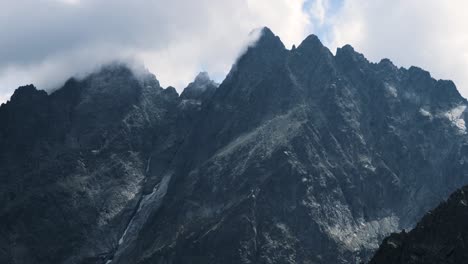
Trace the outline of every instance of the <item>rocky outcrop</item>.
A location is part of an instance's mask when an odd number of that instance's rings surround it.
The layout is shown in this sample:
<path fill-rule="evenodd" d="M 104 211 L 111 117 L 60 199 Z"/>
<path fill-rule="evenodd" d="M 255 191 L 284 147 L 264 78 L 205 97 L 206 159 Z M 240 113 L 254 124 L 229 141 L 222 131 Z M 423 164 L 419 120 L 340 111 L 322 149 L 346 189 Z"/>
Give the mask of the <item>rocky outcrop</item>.
<path fill-rule="evenodd" d="M 468 258 L 468 186 L 465 186 L 451 195 L 449 199 L 441 204 L 436 208 L 425 215 L 415 228 L 409 232 L 394 233 L 385 239 L 376 254 L 372 259 L 370 264 L 428 264 L 434 264 L 465 263 Z"/>

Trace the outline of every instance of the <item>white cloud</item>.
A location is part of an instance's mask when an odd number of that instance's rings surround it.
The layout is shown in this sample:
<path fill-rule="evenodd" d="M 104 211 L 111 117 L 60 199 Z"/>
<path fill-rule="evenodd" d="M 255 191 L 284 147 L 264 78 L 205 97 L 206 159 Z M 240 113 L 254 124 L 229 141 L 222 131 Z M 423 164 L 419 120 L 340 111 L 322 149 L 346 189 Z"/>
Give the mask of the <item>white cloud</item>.
<path fill-rule="evenodd" d="M 138 0 L 131 1 L 123 0 L 108 1 L 102 0 L 0 0 L 0 93 L 4 97 L 20 85 L 32 83 L 43 89 L 52 89 L 60 85 L 69 76 L 91 71 L 98 65 L 116 59 L 132 57 L 143 59 L 149 70 L 153 72 L 164 86 L 173 85 L 180 90 L 201 70 L 206 70 L 219 76 L 226 73 L 242 49 L 249 41 L 249 32 L 255 28 L 267 26 L 280 36 L 287 46 L 299 42 L 306 36 L 309 20 L 303 9 L 304 0 L 200 0 L 196 1 L 184 0 L 156 0 L 152 1 Z"/>
<path fill-rule="evenodd" d="M 201 69 L 221 78 L 228 71 L 235 59 L 249 41 L 248 35 L 251 30 L 266 25 L 279 35 L 287 47 L 300 43 L 308 33 L 315 33 L 334 51 L 336 47 L 351 44 L 373 62 L 388 57 L 398 65 L 408 67 L 412 65 L 420 66 L 431 72 L 436 78 L 453 79 L 462 93 L 468 97 L 468 33 L 468 18 L 465 14 L 468 4 L 465 0 L 440 1 L 436 0 L 398 0 L 394 1 L 340 0 L 175 0 L 170 1 L 122 0 L 2 0 L 0 4 L 0 101 L 4 101 L 18 85 L 34 83 L 41 89 L 57 88 L 67 77 L 92 71 L 100 64 L 116 59 L 135 57 L 143 60 L 164 86 L 172 85 L 181 90 Z"/>
<path fill-rule="evenodd" d="M 329 5 L 329 4 L 328 0 L 314 0 L 312 3 L 309 11 L 311 15 L 311 18 L 318 22 L 317 24 L 318 26 L 322 26 L 325 22 Z"/>
<path fill-rule="evenodd" d="M 79 4 L 80 2 L 80 0 L 55 0 L 57 1 L 68 4 L 73 4 L 71 5 Z"/>
<path fill-rule="evenodd" d="M 284 44 L 288 47 L 299 43 L 306 37 L 310 23 L 309 15 L 303 9 L 305 0 L 278 0 L 274 1 L 268 0 L 247 0 L 248 7 L 255 24 L 259 25 L 261 24 L 266 25 L 271 28 L 274 33 L 280 36 Z"/>
<path fill-rule="evenodd" d="M 437 0 L 406 0 L 390 1 L 378 0 L 374 1 L 360 0 L 344 0 L 342 7 L 333 17 L 328 17 L 328 22 L 332 25 L 328 33 L 329 45 L 332 49 L 350 43 L 372 61 L 378 61 L 382 58 L 388 57 L 398 65 L 408 67 L 412 65 L 420 66 L 431 72 L 434 77 L 454 80 L 459 90 L 464 96 L 468 96 L 468 43 L 468 17 L 465 12 L 468 8 L 468 1 L 462 0 L 441 1 Z"/>

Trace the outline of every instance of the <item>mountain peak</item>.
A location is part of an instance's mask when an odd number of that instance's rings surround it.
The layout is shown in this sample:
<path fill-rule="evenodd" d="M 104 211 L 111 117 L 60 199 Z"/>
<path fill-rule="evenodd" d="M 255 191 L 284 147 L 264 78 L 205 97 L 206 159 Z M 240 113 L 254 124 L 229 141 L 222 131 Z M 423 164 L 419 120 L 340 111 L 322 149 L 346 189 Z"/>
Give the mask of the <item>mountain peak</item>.
<path fill-rule="evenodd" d="M 273 33 L 268 27 L 263 27 L 260 31 L 260 35 L 257 41 L 255 46 L 257 47 L 261 47 L 278 48 L 284 49 L 285 47 L 280 38 Z"/>
<path fill-rule="evenodd" d="M 347 44 L 342 47 L 337 49 L 336 53 L 336 57 L 341 58 L 351 58 L 355 59 L 358 57 L 363 57 L 363 55 L 355 51 L 355 50 L 351 45 Z"/>
<path fill-rule="evenodd" d="M 21 86 L 15 90 L 14 95 L 18 95 L 22 94 L 33 93 L 38 91 L 36 87 L 32 84 L 27 85 Z"/>
<path fill-rule="evenodd" d="M 368 64 L 369 62 L 364 56 L 364 55 L 356 51 L 355 50 L 351 45 L 347 44 L 341 48 L 338 48 L 336 54 L 335 58 L 343 65 L 345 65 L 348 67 L 355 67 L 356 65 L 360 65 L 362 66 Z"/>
<path fill-rule="evenodd" d="M 207 97 L 212 95 L 218 86 L 219 85 L 212 80 L 211 80 L 208 73 L 203 71 L 198 74 L 193 82 L 190 83 L 184 90 L 181 95 L 181 98 L 186 99 L 203 99 Z"/>
<path fill-rule="evenodd" d="M 355 52 L 354 46 L 353 48 L 350 44 L 347 44 L 345 45 L 341 48 L 338 49 L 340 49 L 344 52 Z"/>
<path fill-rule="evenodd" d="M 129 74 L 133 74 L 132 71 L 128 65 L 124 63 L 119 61 L 115 61 L 101 66 L 100 69 L 92 74 L 90 75 L 114 75 Z"/>
<path fill-rule="evenodd" d="M 32 99 L 30 98 L 40 97 L 44 96 L 47 97 L 47 93 L 43 90 L 38 90 L 34 85 L 30 84 L 29 85 L 21 86 L 15 90 L 15 91 L 11 97 L 10 101 L 16 101 L 24 99 L 22 98 L 27 98 Z"/>
<path fill-rule="evenodd" d="M 212 82 L 208 73 L 204 71 L 201 71 L 196 77 L 194 81 L 194 83 L 200 84 L 204 84 L 207 83 Z"/>
<path fill-rule="evenodd" d="M 270 28 L 269 28 L 265 26 L 266 27 L 261 28 L 261 30 L 260 30 L 262 35 L 265 36 L 270 36 L 275 37 L 275 35 Z"/>
<path fill-rule="evenodd" d="M 194 89 L 202 90 L 203 91 L 211 87 L 211 86 L 216 88 L 219 85 L 212 80 L 207 72 L 203 71 L 204 72 L 200 72 L 195 78 L 195 80 L 188 85 L 187 88 Z"/>
<path fill-rule="evenodd" d="M 323 47 L 323 45 L 317 35 L 312 34 L 308 36 L 302 41 L 298 48 L 302 48 L 315 47 Z"/>
<path fill-rule="evenodd" d="M 135 61 L 123 61 L 117 60 L 103 65 L 96 71 L 87 76 L 87 78 L 105 78 L 109 79 L 116 78 L 123 78 L 129 80 L 136 80 L 144 87 L 150 87 L 160 89 L 160 84 L 155 75 L 148 70 L 142 63 Z"/>
<path fill-rule="evenodd" d="M 241 55 L 231 69 L 226 78 L 225 81 L 232 79 L 234 75 L 239 74 L 239 70 L 246 79 L 251 79 L 247 76 L 256 76 L 256 78 L 262 75 L 267 74 L 269 69 L 281 64 L 285 57 L 287 51 L 284 45 L 281 41 L 279 37 L 275 35 L 269 28 L 263 26 L 263 28 L 254 30 L 251 34 L 258 38 L 253 44 L 248 47 L 244 54 Z"/>
<path fill-rule="evenodd" d="M 324 46 L 320 40 L 316 35 L 311 34 L 306 38 L 300 44 L 295 51 L 299 52 L 300 53 L 306 57 L 310 59 L 313 58 L 318 58 L 325 54 L 327 56 L 330 58 L 333 56 L 327 47 Z"/>

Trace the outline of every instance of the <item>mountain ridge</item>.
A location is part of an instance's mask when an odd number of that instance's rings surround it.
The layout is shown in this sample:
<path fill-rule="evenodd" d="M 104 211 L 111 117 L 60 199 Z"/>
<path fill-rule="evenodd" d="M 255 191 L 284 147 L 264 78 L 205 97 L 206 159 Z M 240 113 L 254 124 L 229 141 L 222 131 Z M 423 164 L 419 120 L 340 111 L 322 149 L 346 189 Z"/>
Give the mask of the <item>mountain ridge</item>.
<path fill-rule="evenodd" d="M 342 47 L 335 56 L 314 36 L 307 37 L 297 48 L 288 50 L 270 30 L 263 29 L 261 38 L 238 59 L 223 82 L 202 95 L 178 95 L 174 88 L 162 89 L 154 76 L 142 81 L 129 70 L 121 67 L 103 71 L 81 80 L 71 80 L 62 88 L 49 95 L 37 91 L 40 102 L 14 107 L 21 100 L 17 98 L 0 107 L 0 122 L 10 124 L 0 128 L 0 178 L 3 182 L 0 214 L 9 228 L 0 231 L 7 235 L 0 239 L 0 261 L 49 263 L 351 263 L 367 260 L 383 238 L 391 232 L 412 227 L 422 215 L 454 190 L 468 182 L 468 167 L 464 165 L 464 149 L 468 146 L 465 123 L 467 101 L 460 96 L 452 82 L 433 79 L 428 73 L 417 68 L 397 68 L 388 59 L 373 64 L 350 46 Z M 51 225 L 51 221 L 61 215 L 59 225 Z M 41 206 L 49 209 L 42 213 L 34 209 Z M 58 234 L 73 230 L 62 239 Z"/>

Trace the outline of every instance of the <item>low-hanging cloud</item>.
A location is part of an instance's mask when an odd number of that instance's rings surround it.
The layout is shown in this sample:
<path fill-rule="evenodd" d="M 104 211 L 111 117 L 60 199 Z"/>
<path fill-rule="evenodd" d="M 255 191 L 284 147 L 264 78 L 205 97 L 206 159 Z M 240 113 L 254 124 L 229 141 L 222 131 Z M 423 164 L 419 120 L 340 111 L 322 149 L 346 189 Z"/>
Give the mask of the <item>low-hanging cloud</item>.
<path fill-rule="evenodd" d="M 255 28 L 267 25 L 281 37 L 286 44 L 298 43 L 306 34 L 309 22 L 307 13 L 303 9 L 304 0 L 199 0 L 195 1 L 179 0 L 155 0 L 151 1 L 141 0 L 128 1 L 124 0 L 8 0 L 0 2 L 0 101 L 6 100 L 17 86 L 28 83 L 33 83 L 42 89 L 50 90 L 59 87 L 68 77 L 89 72 L 101 65 L 110 61 L 131 58 L 142 60 L 164 85 L 172 85 L 181 90 L 201 70 L 207 70 L 221 79 L 249 40 L 249 32 Z"/>
<path fill-rule="evenodd" d="M 42 89 L 50 90 L 59 87 L 68 77 L 87 74 L 106 62 L 131 58 L 143 61 L 149 70 L 155 74 L 163 86 L 173 85 L 180 91 L 201 70 L 208 71 L 220 81 L 225 75 L 236 58 L 249 42 L 249 33 L 256 28 L 267 26 L 280 36 L 287 47 L 300 43 L 305 36 L 311 33 L 317 34 L 332 51 L 345 44 L 350 44 L 374 62 L 388 56 L 397 65 L 407 67 L 414 65 L 425 68 L 437 78 L 454 80 L 463 95 L 468 96 L 468 78 L 465 73 L 468 69 L 468 18 L 465 14 L 468 4 L 465 0 L 440 1 L 436 0 L 377 0 L 373 1 L 359 0 L 176 0 L 169 1 L 158 0 L 5 0 L 0 2 L 0 102 L 6 101 L 17 86 L 32 83 Z"/>

